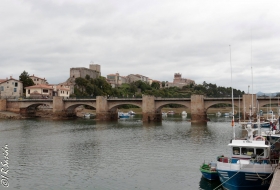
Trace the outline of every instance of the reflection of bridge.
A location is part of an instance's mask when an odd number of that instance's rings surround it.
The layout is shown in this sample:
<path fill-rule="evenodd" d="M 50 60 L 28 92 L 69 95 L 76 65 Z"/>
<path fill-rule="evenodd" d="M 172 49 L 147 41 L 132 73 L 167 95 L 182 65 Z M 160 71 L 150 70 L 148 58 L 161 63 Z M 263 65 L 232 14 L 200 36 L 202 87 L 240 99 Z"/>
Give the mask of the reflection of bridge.
<path fill-rule="evenodd" d="M 53 97 L 53 99 L 34 99 L 12 100 L 0 100 L 0 111 L 11 111 L 20 113 L 22 115 L 30 116 L 35 115 L 37 106 L 45 105 L 52 109 L 54 115 L 59 117 L 72 116 L 76 115 L 75 109 L 79 106 L 83 105 L 87 105 L 95 108 L 97 119 L 104 120 L 117 120 L 117 108 L 122 105 L 129 104 L 137 106 L 142 109 L 143 121 L 161 121 L 161 109 L 168 104 L 179 104 L 191 109 L 191 122 L 202 121 L 206 121 L 206 115 L 207 109 L 216 104 L 224 103 L 227 104 L 232 104 L 232 98 L 207 98 L 202 95 L 192 95 L 192 98 L 156 98 L 153 96 L 143 96 L 143 98 L 111 98 L 107 99 L 107 97 L 99 96 L 95 99 L 63 99 L 60 97 Z M 257 107 L 256 103 L 257 101 L 260 108 L 265 105 L 278 103 L 278 98 L 257 98 L 255 94 L 253 95 L 246 94 L 239 98 L 234 98 L 233 103 L 237 109 L 239 106 L 242 113 L 244 111 L 248 113 L 252 102 L 254 102 L 253 107 Z M 256 108 L 251 111 L 256 112 Z"/>

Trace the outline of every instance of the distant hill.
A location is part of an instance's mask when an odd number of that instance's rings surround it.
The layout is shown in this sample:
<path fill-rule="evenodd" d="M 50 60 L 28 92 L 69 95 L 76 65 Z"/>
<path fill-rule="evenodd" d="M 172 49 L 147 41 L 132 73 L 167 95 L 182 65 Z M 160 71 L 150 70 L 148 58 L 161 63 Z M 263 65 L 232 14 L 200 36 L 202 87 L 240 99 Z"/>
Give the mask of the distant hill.
<path fill-rule="evenodd" d="M 263 95 L 268 96 L 269 96 L 273 97 L 277 95 L 278 93 L 279 95 L 279 92 L 269 93 L 268 93 L 259 92 L 255 94 L 258 96 L 265 96 Z"/>

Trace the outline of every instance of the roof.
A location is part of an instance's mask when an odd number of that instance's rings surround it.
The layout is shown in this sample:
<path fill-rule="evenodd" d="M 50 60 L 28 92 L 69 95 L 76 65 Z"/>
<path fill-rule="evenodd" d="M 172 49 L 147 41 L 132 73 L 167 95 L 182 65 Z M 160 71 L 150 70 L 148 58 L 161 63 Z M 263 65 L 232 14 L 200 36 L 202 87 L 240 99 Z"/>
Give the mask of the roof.
<path fill-rule="evenodd" d="M 22 84 L 22 82 L 18 80 L 13 78 L 8 78 L 10 79 L 0 79 L 0 83 L 6 82 L 12 80 L 19 82 L 21 82 Z"/>
<path fill-rule="evenodd" d="M 28 77 L 32 78 L 30 77 L 38 78 L 42 80 L 46 80 L 45 81 L 47 80 L 44 78 L 38 77 L 33 74 L 33 75 Z"/>
<path fill-rule="evenodd" d="M 31 89 L 40 88 L 49 89 L 53 89 L 52 86 L 47 85 L 43 84 L 39 84 L 37 85 L 36 85 L 25 87 L 25 89 Z"/>

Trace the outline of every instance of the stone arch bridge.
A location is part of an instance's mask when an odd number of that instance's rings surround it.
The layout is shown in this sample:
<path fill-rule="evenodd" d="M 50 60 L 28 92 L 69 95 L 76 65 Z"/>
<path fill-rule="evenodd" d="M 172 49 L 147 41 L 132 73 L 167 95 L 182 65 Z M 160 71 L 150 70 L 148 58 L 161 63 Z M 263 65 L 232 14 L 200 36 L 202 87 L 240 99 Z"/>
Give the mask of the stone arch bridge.
<path fill-rule="evenodd" d="M 246 94 L 241 97 L 232 99 L 231 97 L 225 98 L 208 98 L 201 95 L 192 95 L 191 98 L 163 98 L 145 95 L 141 98 L 110 98 L 99 96 L 95 99 L 64 99 L 61 97 L 53 97 L 53 99 L 33 99 L 11 100 L 0 100 L 0 111 L 10 111 L 18 113 L 22 115 L 29 116 L 35 115 L 37 106 L 44 105 L 52 109 L 54 115 L 58 117 L 71 117 L 76 115 L 75 108 L 81 105 L 87 105 L 96 108 L 96 117 L 100 120 L 117 120 L 118 116 L 117 109 L 119 105 L 130 104 L 140 107 L 142 109 L 143 121 L 161 121 L 162 117 L 161 110 L 166 104 L 179 104 L 191 109 L 191 121 L 196 122 L 207 121 L 207 114 L 206 116 L 207 109 L 216 104 L 224 103 L 229 104 L 234 104 L 236 111 L 238 107 L 243 112 L 249 112 L 250 107 L 256 108 L 257 106 L 261 107 L 268 104 L 274 104 L 280 101 L 276 98 L 265 98 L 259 97 L 257 98 L 255 94 Z M 258 109 L 251 109 L 254 113 Z"/>

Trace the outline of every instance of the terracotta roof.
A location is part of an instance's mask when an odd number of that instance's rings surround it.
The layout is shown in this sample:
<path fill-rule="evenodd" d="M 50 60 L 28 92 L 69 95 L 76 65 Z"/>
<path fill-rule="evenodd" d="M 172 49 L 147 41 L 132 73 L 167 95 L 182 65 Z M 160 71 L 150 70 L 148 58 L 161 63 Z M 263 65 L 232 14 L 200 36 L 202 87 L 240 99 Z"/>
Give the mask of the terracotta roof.
<path fill-rule="evenodd" d="M 57 89 L 62 90 L 70 91 L 70 88 L 60 87 L 56 87 Z"/>
<path fill-rule="evenodd" d="M 44 78 L 38 77 L 33 74 L 33 75 L 28 77 L 32 78 L 30 77 L 38 78 L 42 80 L 46 80 L 45 81 L 47 80 Z"/>
<path fill-rule="evenodd" d="M 13 80 L 18 82 L 22 82 L 18 80 L 13 78 L 8 78 L 10 79 L 0 79 L 0 83 L 7 82 L 5 81 Z"/>
<path fill-rule="evenodd" d="M 25 87 L 26 89 L 37 88 L 51 89 L 53 89 L 52 86 L 47 85 L 43 84 L 40 84 L 36 85 Z"/>

